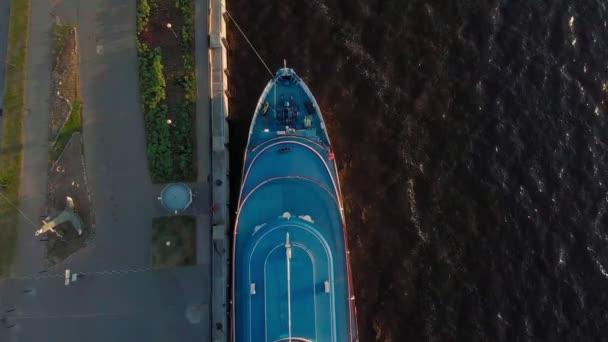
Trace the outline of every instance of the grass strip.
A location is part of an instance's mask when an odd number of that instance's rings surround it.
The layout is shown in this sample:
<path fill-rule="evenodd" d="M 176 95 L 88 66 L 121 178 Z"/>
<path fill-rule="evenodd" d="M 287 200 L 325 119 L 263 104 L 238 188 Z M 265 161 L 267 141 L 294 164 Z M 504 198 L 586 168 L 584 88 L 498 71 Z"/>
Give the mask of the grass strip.
<path fill-rule="evenodd" d="M 63 151 L 73 134 L 81 130 L 81 102 L 76 100 L 73 105 L 67 121 L 59 133 L 56 141 L 50 151 L 50 158 L 51 162 L 55 162 L 59 157 Z"/>
<path fill-rule="evenodd" d="M 4 197 L 0 197 L 0 276 L 9 275 L 14 258 L 17 238 L 18 214 L 16 206 L 18 206 L 23 140 L 23 119 L 26 73 L 27 55 L 29 36 L 30 0 L 11 0 L 9 21 L 8 44 L 6 64 L 1 67 L 6 67 L 5 90 L 4 98 L 2 143 L 0 147 L 0 184 Z"/>
<path fill-rule="evenodd" d="M 75 27 L 72 25 L 53 25 L 53 55 L 55 62 L 52 68 L 55 68 L 58 59 L 65 46 L 70 30 Z"/>
<path fill-rule="evenodd" d="M 183 216 L 172 216 L 156 218 L 153 221 L 152 252 L 152 263 L 154 267 L 171 267 L 191 265 L 195 264 L 196 260 L 196 219 L 192 216 Z"/>

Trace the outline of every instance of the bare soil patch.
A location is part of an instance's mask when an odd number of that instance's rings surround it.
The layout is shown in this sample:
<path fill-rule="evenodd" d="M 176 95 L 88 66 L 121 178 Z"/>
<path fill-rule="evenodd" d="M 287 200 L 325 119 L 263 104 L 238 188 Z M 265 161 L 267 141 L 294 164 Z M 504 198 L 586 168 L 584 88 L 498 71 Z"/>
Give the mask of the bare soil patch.
<path fill-rule="evenodd" d="M 51 103 L 51 111 L 49 131 L 50 131 L 49 138 L 52 145 L 55 142 L 61 129 L 67 121 L 73 105 L 75 101 L 79 98 L 78 73 L 78 54 L 76 36 L 76 29 L 72 26 L 56 25 L 54 32 L 55 57 L 56 61 L 52 73 L 53 91 Z"/>
<path fill-rule="evenodd" d="M 55 61 L 52 72 L 53 92 L 51 97 L 50 132 L 50 167 L 48 175 L 47 196 L 48 216 L 52 219 L 66 208 L 66 197 L 71 197 L 75 205 L 74 211 L 79 216 L 82 223 L 83 234 L 79 235 L 69 222 L 54 228 L 62 234 L 62 238 L 52 233 L 47 233 L 48 242 L 47 256 L 50 263 L 55 264 L 61 262 L 84 246 L 93 232 L 93 215 L 92 204 L 87 184 L 84 155 L 81 134 L 81 125 L 82 107 L 79 95 L 79 58 L 77 40 L 77 32 L 74 26 L 57 24 L 54 28 L 53 50 Z"/>
<path fill-rule="evenodd" d="M 65 209 L 67 195 L 74 200 L 76 214 L 80 217 L 83 225 L 83 233 L 80 237 L 69 223 L 62 224 L 56 228 L 63 234 L 63 239 L 53 234 L 48 232 L 48 258 L 51 264 L 59 263 L 86 245 L 93 232 L 93 214 L 92 205 L 88 188 L 85 170 L 85 164 L 80 133 L 76 133 L 72 136 L 59 159 L 53 166 L 49 172 L 48 189 L 48 215 L 53 217 Z"/>

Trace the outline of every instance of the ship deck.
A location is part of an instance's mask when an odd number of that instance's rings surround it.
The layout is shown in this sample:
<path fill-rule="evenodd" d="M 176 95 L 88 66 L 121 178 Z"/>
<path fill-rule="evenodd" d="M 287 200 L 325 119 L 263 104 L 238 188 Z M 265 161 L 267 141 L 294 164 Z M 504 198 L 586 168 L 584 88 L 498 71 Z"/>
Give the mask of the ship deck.
<path fill-rule="evenodd" d="M 239 237 L 236 248 L 243 253 L 237 253 L 237 277 L 243 280 L 237 290 L 237 302 L 248 309 L 241 307 L 237 314 L 242 316 L 239 321 L 248 326 L 240 326 L 241 331 L 247 331 L 248 341 L 275 341 L 288 336 L 289 326 L 291 321 L 291 336 L 305 338 L 311 341 L 342 341 L 344 337 L 341 333 L 346 327 L 334 326 L 348 320 L 348 307 L 344 299 L 349 297 L 346 291 L 346 268 L 340 215 L 333 194 L 318 184 L 302 178 L 270 178 L 248 196 L 239 213 Z M 287 245 L 292 245 L 289 258 Z"/>
<path fill-rule="evenodd" d="M 249 297 L 251 312 L 252 324 L 260 333 L 252 332 L 252 335 L 260 335 L 263 326 L 265 340 L 287 337 L 291 328 L 291 336 L 309 338 L 314 341 L 333 340 L 328 334 L 332 334 L 331 300 L 335 295 L 330 287 L 326 293 L 325 284 L 333 283 L 331 268 L 333 255 L 325 240 L 314 227 L 297 220 L 290 222 L 276 222 L 267 228 L 256 240 L 250 251 L 249 278 L 251 284 L 257 284 L 257 290 L 261 293 Z"/>
<path fill-rule="evenodd" d="M 250 132 L 248 147 L 253 148 L 263 142 L 278 135 L 291 134 L 306 137 L 327 146 L 329 145 L 329 141 L 319 107 L 310 91 L 301 79 L 285 69 L 281 69 L 277 74 L 277 77 L 267 84 L 257 105 Z"/>
<path fill-rule="evenodd" d="M 312 95 L 298 77 L 289 78 L 283 83 L 280 72 L 290 74 L 289 69 L 281 69 L 276 78 L 268 84 L 258 104 L 251 127 L 248 147 L 245 156 L 242 184 L 237 213 L 233 251 L 233 333 L 236 341 L 311 341 L 352 341 L 356 339 L 356 325 L 349 281 L 350 277 L 346 249 L 344 224 L 337 172 L 322 118 Z M 278 97 L 286 101 L 271 104 L 275 91 Z"/>

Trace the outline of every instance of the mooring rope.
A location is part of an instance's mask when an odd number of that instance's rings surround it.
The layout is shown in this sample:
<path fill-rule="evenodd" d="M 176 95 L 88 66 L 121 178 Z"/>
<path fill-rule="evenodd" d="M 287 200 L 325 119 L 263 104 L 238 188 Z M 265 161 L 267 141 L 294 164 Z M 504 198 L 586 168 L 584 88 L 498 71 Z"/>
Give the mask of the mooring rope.
<path fill-rule="evenodd" d="M 271 78 L 275 76 L 274 75 L 271 70 L 265 62 L 261 56 L 250 41 L 236 21 L 230 14 L 225 6 L 222 6 L 225 12 L 231 21 L 234 23 L 238 30 L 247 42 L 259 59 L 269 73 L 271 77 Z"/>
<path fill-rule="evenodd" d="M 38 229 L 39 227 L 29 218 L 13 203 L 0 191 L 0 196 L 2 196 L 6 202 L 18 211 L 22 217 L 26 219 L 34 228 Z M 1 191 L 1 187 L 0 189 Z"/>

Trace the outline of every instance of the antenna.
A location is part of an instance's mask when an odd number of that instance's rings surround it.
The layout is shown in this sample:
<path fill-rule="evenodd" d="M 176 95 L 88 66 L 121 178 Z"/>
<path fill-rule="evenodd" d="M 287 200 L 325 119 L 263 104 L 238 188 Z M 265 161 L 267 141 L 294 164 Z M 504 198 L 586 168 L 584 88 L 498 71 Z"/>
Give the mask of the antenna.
<path fill-rule="evenodd" d="M 287 284 L 288 306 L 288 338 L 290 342 L 292 341 L 292 332 L 291 297 L 291 285 L 290 264 L 292 256 L 291 245 L 289 233 L 288 231 L 286 234 L 286 243 L 285 243 L 287 263 Z"/>

